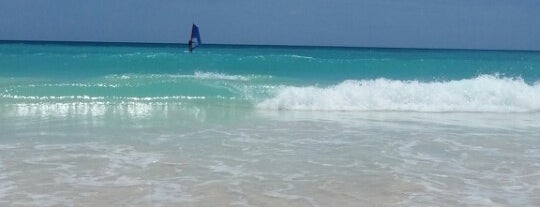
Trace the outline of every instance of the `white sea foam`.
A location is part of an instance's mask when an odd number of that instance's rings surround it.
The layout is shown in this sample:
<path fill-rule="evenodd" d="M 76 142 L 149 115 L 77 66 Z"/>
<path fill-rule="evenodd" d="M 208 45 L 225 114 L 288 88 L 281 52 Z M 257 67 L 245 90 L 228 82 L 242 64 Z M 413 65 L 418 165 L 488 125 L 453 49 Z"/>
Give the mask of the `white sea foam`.
<path fill-rule="evenodd" d="M 522 78 L 507 78 L 494 75 L 482 75 L 475 78 L 451 81 L 439 81 L 427 82 L 391 80 L 382 78 L 371 80 L 348 80 L 336 85 L 324 88 L 320 87 L 298 87 L 286 86 L 279 89 L 274 96 L 257 104 L 257 108 L 266 109 L 293 110 L 351 111 L 408 111 L 431 112 L 533 112 L 540 111 L 540 83 L 526 84 Z"/>
<path fill-rule="evenodd" d="M 248 81 L 258 77 L 254 75 L 233 75 L 222 73 L 221 73 L 197 71 L 192 74 L 148 74 L 142 75 L 136 74 L 132 74 L 112 75 L 106 76 L 106 79 L 117 79 L 121 80 L 136 79 L 189 79 L 212 80 L 220 80 L 243 81 Z M 103 84 L 105 86 L 111 86 Z"/>
<path fill-rule="evenodd" d="M 286 57 L 289 57 L 299 59 L 314 59 L 314 58 L 309 56 L 295 55 L 289 55 Z"/>
<path fill-rule="evenodd" d="M 40 85 L 32 84 L 24 86 L 25 87 L 35 88 L 42 87 L 73 87 L 88 88 L 92 87 L 99 88 L 117 88 L 121 85 L 116 84 L 98 83 L 93 84 L 81 83 L 62 83 L 58 84 L 38 84 Z"/>
<path fill-rule="evenodd" d="M 251 59 L 264 59 L 262 60 L 269 58 L 267 59 L 278 58 L 282 58 L 299 59 L 305 59 L 312 60 L 316 58 L 309 56 L 298 55 L 290 54 L 284 54 L 282 55 L 262 55 L 248 56 L 244 57 L 244 58 Z M 240 58 L 241 61 L 243 58 Z"/>
<path fill-rule="evenodd" d="M 198 71 L 193 74 L 194 78 L 199 79 L 209 79 L 228 80 L 234 80 L 247 81 L 251 79 L 247 76 L 237 75 L 229 75 L 221 73 L 204 72 L 200 72 Z"/>
<path fill-rule="evenodd" d="M 154 115 L 164 115 L 170 110 L 190 111 L 188 113 L 198 113 L 198 108 L 185 107 L 180 103 L 152 102 L 148 103 L 137 101 L 129 101 L 120 103 L 98 102 L 87 102 L 57 103 L 25 103 L 9 105 L 3 108 L 8 115 L 21 116 L 48 117 L 61 117 L 84 116 L 102 117 L 106 114 L 113 114 L 126 116 L 136 118 L 134 117 L 142 118 Z"/>
<path fill-rule="evenodd" d="M 109 97 L 101 96 L 76 95 L 70 96 L 24 96 L 18 95 L 0 94 L 0 97 L 3 98 L 18 100 L 29 100 L 52 101 L 60 101 L 64 100 L 69 101 L 101 101 L 110 100 L 115 101 L 113 100 L 122 101 L 163 101 L 186 100 L 197 100 L 206 99 L 206 96 L 187 96 L 183 95 L 177 96 L 169 96 L 147 97 L 132 97 L 110 96 Z M 226 99 L 225 97 L 221 99 Z"/>

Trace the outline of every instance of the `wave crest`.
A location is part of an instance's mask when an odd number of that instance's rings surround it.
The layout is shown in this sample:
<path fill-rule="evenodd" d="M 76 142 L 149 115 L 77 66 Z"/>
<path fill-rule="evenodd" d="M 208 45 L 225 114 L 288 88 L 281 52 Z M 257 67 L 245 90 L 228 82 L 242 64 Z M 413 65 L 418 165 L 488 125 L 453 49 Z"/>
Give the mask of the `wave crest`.
<path fill-rule="evenodd" d="M 382 78 L 371 80 L 348 80 L 336 85 L 324 88 L 318 87 L 283 87 L 277 91 L 274 97 L 264 100 L 257 104 L 257 108 L 268 109 L 291 110 L 349 111 L 408 111 L 431 112 L 523 112 L 540 111 L 540 83 L 529 85 L 520 78 L 505 78 L 494 75 L 482 75 L 475 78 L 452 81 L 431 82 L 409 81 L 391 80 Z"/>
<path fill-rule="evenodd" d="M 115 80 L 143 79 L 168 79 L 172 80 L 177 79 L 187 79 L 208 80 L 215 80 L 238 81 L 249 81 L 253 79 L 264 78 L 271 78 L 271 76 L 242 75 L 231 75 L 223 73 L 207 72 L 200 71 L 196 71 L 192 74 L 130 74 L 114 75 L 110 75 L 105 77 L 106 79 Z"/>

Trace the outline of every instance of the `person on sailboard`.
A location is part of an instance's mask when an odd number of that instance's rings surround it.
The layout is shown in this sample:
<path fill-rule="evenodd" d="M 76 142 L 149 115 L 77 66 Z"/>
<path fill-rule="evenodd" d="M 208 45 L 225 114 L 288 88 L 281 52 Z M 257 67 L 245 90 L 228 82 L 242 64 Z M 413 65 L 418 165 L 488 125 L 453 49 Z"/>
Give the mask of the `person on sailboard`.
<path fill-rule="evenodd" d="M 190 39 L 188 42 L 189 51 L 192 52 L 193 50 L 193 41 Z"/>

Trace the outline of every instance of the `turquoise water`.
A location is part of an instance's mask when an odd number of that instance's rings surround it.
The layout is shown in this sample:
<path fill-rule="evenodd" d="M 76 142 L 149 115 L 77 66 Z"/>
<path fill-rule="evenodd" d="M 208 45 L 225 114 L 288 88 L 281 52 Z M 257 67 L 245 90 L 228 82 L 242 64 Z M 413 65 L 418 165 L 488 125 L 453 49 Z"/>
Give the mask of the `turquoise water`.
<path fill-rule="evenodd" d="M 190 53 L 178 45 L 96 44 L 53 44 L 5 43 L 0 46 L 0 205 L 44 206 L 117 205 L 140 206 L 156 205 L 173 206 L 392 206 L 540 206 L 540 164 L 540 52 L 435 50 L 306 47 L 234 46 L 205 45 Z"/>
<path fill-rule="evenodd" d="M 180 46 L 156 46 L 152 47 L 120 46 L 62 45 L 15 44 L 3 44 L 1 48 L 3 69 L 1 75 L 5 77 L 77 78 L 85 79 L 106 76 L 112 74 L 186 74 L 190 75 L 198 71 L 243 75 L 272 76 L 278 78 L 327 84 L 336 83 L 348 79 L 363 79 L 384 78 L 400 80 L 440 81 L 473 78 L 483 74 L 498 74 L 510 77 L 523 77 L 529 84 L 540 79 L 540 74 L 537 69 L 540 64 L 540 54 L 536 52 L 431 50 L 383 49 L 303 47 L 212 46 L 206 46 L 192 54 L 188 53 Z"/>
<path fill-rule="evenodd" d="M 233 104 L 244 107 L 320 110 L 460 111 L 522 112 L 539 110 L 538 80 L 540 80 L 540 54 L 536 52 L 416 50 L 303 47 L 208 46 L 192 54 L 179 47 L 159 47 L 70 45 L 4 44 L 0 47 L 2 102 L 26 103 L 36 100 L 40 102 L 92 102 L 87 99 L 106 101 L 181 102 L 203 102 L 210 105 Z M 442 92 L 448 97 L 438 97 Z M 334 103 L 330 100 L 342 101 Z"/>

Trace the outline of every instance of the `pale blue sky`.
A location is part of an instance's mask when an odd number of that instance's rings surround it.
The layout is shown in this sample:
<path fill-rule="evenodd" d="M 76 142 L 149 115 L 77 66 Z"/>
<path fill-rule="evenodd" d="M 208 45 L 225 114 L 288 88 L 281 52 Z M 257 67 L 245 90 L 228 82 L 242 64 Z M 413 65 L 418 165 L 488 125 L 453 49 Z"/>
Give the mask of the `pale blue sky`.
<path fill-rule="evenodd" d="M 111 41 L 118 42 L 151 42 L 186 43 L 189 36 L 190 25 L 193 20 L 200 26 L 203 43 L 234 44 L 324 45 L 339 46 L 436 48 L 493 49 L 517 49 L 540 50 L 540 0 L 226 0 L 27 0 L 0 0 L 0 39 L 11 40 Z"/>

